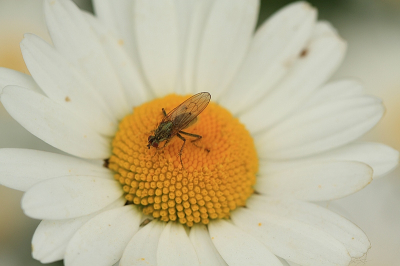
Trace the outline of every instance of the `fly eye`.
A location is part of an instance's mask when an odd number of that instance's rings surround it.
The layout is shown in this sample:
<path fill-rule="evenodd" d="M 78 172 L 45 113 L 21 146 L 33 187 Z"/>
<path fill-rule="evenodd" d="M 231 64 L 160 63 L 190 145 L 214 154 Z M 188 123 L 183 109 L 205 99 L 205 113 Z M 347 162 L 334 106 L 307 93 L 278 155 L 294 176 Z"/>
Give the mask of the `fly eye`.
<path fill-rule="evenodd" d="M 153 145 L 152 146 L 156 148 L 158 148 L 158 144 L 159 143 L 155 142 L 151 144 Z"/>

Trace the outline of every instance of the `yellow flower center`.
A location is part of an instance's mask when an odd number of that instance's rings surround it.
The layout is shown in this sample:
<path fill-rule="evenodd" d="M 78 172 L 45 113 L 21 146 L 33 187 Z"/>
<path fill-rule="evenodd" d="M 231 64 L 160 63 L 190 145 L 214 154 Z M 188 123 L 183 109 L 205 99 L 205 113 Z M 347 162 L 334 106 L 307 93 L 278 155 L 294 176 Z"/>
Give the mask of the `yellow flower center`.
<path fill-rule="evenodd" d="M 138 206 L 145 214 L 164 221 L 177 221 L 188 226 L 198 223 L 208 224 L 210 219 L 229 218 L 230 212 L 239 206 L 244 206 L 247 198 L 252 194 L 258 168 L 258 158 L 252 137 L 243 125 L 224 108 L 212 102 L 207 107 L 198 117 L 197 123 L 185 129 L 180 129 L 186 132 L 202 136 L 202 139 L 192 143 L 195 138 L 185 135 L 181 135 L 187 140 L 181 155 L 183 168 L 178 154 L 184 142 L 175 135 L 164 149 L 164 142 L 160 144 L 158 149 L 152 147 L 148 149 L 148 137 L 153 134 L 159 123 L 163 118 L 162 107 L 168 113 L 189 97 L 187 96 L 169 95 L 163 98 L 154 100 L 135 108 L 133 112 L 122 120 L 112 144 L 113 148 L 112 155 L 109 160 L 109 168 L 115 171 L 115 179 L 122 184 L 126 200 Z"/>

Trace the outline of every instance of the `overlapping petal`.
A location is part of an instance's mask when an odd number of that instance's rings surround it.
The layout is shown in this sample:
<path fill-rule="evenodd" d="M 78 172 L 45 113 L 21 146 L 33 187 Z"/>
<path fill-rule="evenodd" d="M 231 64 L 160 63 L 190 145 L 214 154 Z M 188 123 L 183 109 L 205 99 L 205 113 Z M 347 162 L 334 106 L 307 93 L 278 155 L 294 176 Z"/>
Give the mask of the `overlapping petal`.
<path fill-rule="evenodd" d="M 120 44 L 127 52 L 131 58 L 135 62 L 137 62 L 137 53 L 136 48 L 135 37 L 133 33 L 133 2 L 135 1 L 129 0 L 110 1 L 98 0 L 94 0 L 93 3 L 96 15 L 100 20 L 117 34 L 117 38 L 118 36 L 124 42 Z"/>
<path fill-rule="evenodd" d="M 220 99 L 220 103 L 236 115 L 248 109 L 265 96 L 284 77 L 298 57 L 305 46 L 311 35 L 315 24 L 316 16 L 316 11 L 308 4 L 303 2 L 299 2 L 286 6 L 275 14 L 260 27 L 255 34 L 252 40 L 244 62 L 226 94 Z"/>
<path fill-rule="evenodd" d="M 240 118 L 246 125 L 250 132 L 255 134 L 271 127 L 281 121 L 301 106 L 313 92 L 329 79 L 340 64 L 344 56 L 346 46 L 344 42 L 339 36 L 335 34 L 333 29 L 327 29 L 327 32 L 316 34 L 321 24 L 317 24 L 313 35 L 299 57 L 288 71 L 284 79 L 275 87 L 273 91 L 255 105 L 249 108 Z M 262 113 L 263 119 L 258 119 Z"/>
<path fill-rule="evenodd" d="M 349 265 L 351 258 L 344 245 L 337 240 L 332 236 L 316 228 L 305 223 L 279 216 L 269 213 L 261 212 L 243 208 L 240 208 L 232 213 L 232 220 L 235 225 L 249 234 L 265 245 L 270 250 L 275 254 L 287 260 L 303 265 L 317 265 L 324 266 Z"/>
<path fill-rule="evenodd" d="M 181 223 L 173 222 L 169 222 L 165 227 L 162 232 L 158 243 L 157 252 L 157 264 L 160 265 L 171 266 L 200 265 L 196 252 L 188 236 L 184 227 Z"/>
<path fill-rule="evenodd" d="M 12 149 L 5 148 L 0 150 L 0 182 L 1 184 L 14 189 L 25 191 L 34 185 L 40 182 L 54 177 L 83 175 L 100 177 L 112 180 L 113 178 L 113 173 L 109 170 L 103 167 L 72 157 L 48 152 L 24 149 Z"/>
<path fill-rule="evenodd" d="M 213 6 L 213 0 L 205 0 L 203 1 L 195 1 L 195 6 L 190 14 L 188 14 L 191 20 L 187 23 L 188 25 L 187 40 L 186 40 L 184 52 L 182 60 L 182 86 L 181 91 L 177 87 L 177 91 L 185 94 L 188 93 L 195 93 L 195 84 L 196 76 L 195 72 L 197 67 L 198 57 L 198 52 L 201 41 L 202 36 L 207 19 L 211 9 Z"/>
<path fill-rule="evenodd" d="M 390 147 L 380 143 L 357 142 L 316 155 L 298 159 L 288 160 L 264 160 L 260 162 L 259 174 L 262 176 L 266 176 L 274 172 L 293 169 L 306 164 L 323 162 L 338 161 L 356 161 L 364 163 L 370 166 L 373 170 L 373 177 L 376 178 L 383 176 L 392 170 L 398 165 L 399 159 L 399 152 L 396 150 Z"/>
<path fill-rule="evenodd" d="M 212 221 L 208 226 L 211 239 L 220 254 L 227 263 L 227 264 L 231 266 L 254 265 L 261 265 L 282 266 L 282 264 L 278 258 L 271 253 L 269 249 L 254 237 L 242 231 L 231 223 L 224 220 L 218 220 L 216 221 Z"/>
<path fill-rule="evenodd" d="M 200 263 L 200 265 L 206 265 L 225 266 L 227 265 L 220 255 L 212 242 L 206 226 L 204 225 L 196 225 L 190 229 L 189 237 L 193 246 L 195 250 Z"/>
<path fill-rule="evenodd" d="M 97 215 L 105 211 L 124 206 L 126 200 L 122 197 L 99 211 L 92 214 L 71 219 L 57 220 L 43 220 L 39 225 L 36 230 L 32 240 L 32 256 L 43 263 L 48 263 L 63 259 L 69 242 L 75 233 L 88 221 Z"/>
<path fill-rule="evenodd" d="M 132 205 L 126 206 L 105 211 L 91 219 L 76 232 L 70 241 L 66 250 L 64 262 L 66 266 L 84 266 L 91 265 L 108 266 L 117 262 L 121 257 L 126 246 L 130 240 L 139 229 L 141 217 L 141 212 Z"/>
<path fill-rule="evenodd" d="M 80 117 L 95 130 L 102 134 L 111 136 L 115 133 L 117 126 L 117 120 L 111 116 L 110 111 L 103 99 L 98 94 L 93 86 L 62 56 L 52 47 L 40 38 L 32 34 L 25 34 L 25 37 L 21 43 L 21 50 L 26 64 L 37 83 L 48 97 L 67 109 L 72 113 Z"/>
<path fill-rule="evenodd" d="M 372 181 L 373 169 L 367 165 L 359 162 L 349 162 L 332 161 L 334 162 L 310 163 L 283 171 L 272 173 L 265 176 L 259 176 L 255 186 L 255 190 L 263 194 L 271 196 L 282 197 L 295 198 L 308 201 L 321 201 L 337 199 L 349 195 L 358 191 L 367 185 Z"/>
<path fill-rule="evenodd" d="M 365 233 L 358 227 L 349 221 L 333 212 L 315 204 L 305 202 L 286 198 L 276 198 L 266 197 L 259 195 L 253 195 L 246 203 L 246 207 L 255 210 L 268 214 L 272 214 L 302 222 L 325 232 L 337 239 L 345 246 L 351 257 L 355 258 L 363 256 L 367 252 L 371 245 Z"/>
<path fill-rule="evenodd" d="M 266 132 L 255 136 L 255 140 L 260 157 L 274 159 L 292 159 L 312 155 L 348 144 L 361 136 L 371 129 L 380 120 L 383 115 L 385 110 L 380 99 L 370 96 L 363 95 L 352 98 L 338 99 L 326 102 L 320 104 L 294 114 Z"/>
<path fill-rule="evenodd" d="M 258 0 L 249 0 L 245 1 L 239 0 L 216 0 L 213 4 L 204 25 L 203 32 L 197 52 L 197 62 L 195 68 L 195 78 L 194 82 L 195 86 L 195 91 L 209 91 L 213 96 L 213 100 L 218 100 L 220 95 L 224 92 L 237 72 L 244 59 L 251 41 L 255 25 L 257 21 L 259 2 Z"/>
<path fill-rule="evenodd" d="M 157 265 L 157 249 L 160 237 L 166 225 L 165 223 L 155 220 L 154 220 L 139 230 L 134 236 L 128 244 L 124 252 L 120 261 L 120 266 L 140 266 Z"/>
<path fill-rule="evenodd" d="M 110 62 L 122 85 L 130 108 L 137 106 L 151 99 L 151 94 L 143 78 L 142 74 L 138 65 L 133 62 L 123 47 L 123 41 L 120 39 L 118 40 L 112 31 L 99 22 L 95 17 L 90 14 L 85 14 L 88 21 L 98 36 Z"/>
<path fill-rule="evenodd" d="M 365 93 L 364 88 L 362 84 L 356 80 L 348 79 L 345 79 L 336 81 L 327 84 L 322 87 L 314 92 L 311 96 L 301 107 L 302 109 L 306 109 L 312 106 L 318 105 L 324 102 L 341 99 L 350 98 L 363 95 Z"/>
<path fill-rule="evenodd" d="M 144 73 L 155 95 L 159 97 L 173 92 L 177 84 L 180 58 L 179 41 L 180 35 L 175 1 L 171 0 L 161 1 L 154 1 L 138 0 L 133 3 L 133 15 L 134 34 L 136 38 L 137 48 L 140 62 L 143 68 Z"/>
<path fill-rule="evenodd" d="M 109 205 L 121 196 L 123 192 L 119 183 L 115 181 L 95 176 L 66 176 L 53 178 L 39 183 L 30 188 L 24 195 L 22 201 L 22 207 L 26 215 L 38 219 L 58 220 L 59 219 L 69 219 L 93 213 Z"/>
<path fill-rule="evenodd" d="M 14 85 L 32 90 L 39 93 L 43 93 L 39 87 L 33 79 L 32 76 L 19 72 L 15 70 L 0 67 L 0 95 L 3 89 L 3 88 L 9 85 Z"/>
<path fill-rule="evenodd" d="M 46 0 L 44 6 L 46 21 L 51 38 L 57 51 L 63 55 L 72 65 L 78 69 L 96 89 L 99 94 L 107 104 L 111 110 L 115 118 L 120 119 L 128 113 L 130 109 L 125 97 L 123 88 L 98 38 L 86 20 L 83 14 L 72 1 L 64 0 Z"/>
<path fill-rule="evenodd" d="M 85 121 L 65 107 L 46 97 L 31 90 L 15 86 L 7 86 L 3 91 L 0 98 L 2 103 L 10 115 L 16 120 L 25 128 L 33 134 L 49 144 L 63 151 L 79 157 L 94 159 L 101 159 L 108 158 L 110 153 L 110 142 L 108 138 L 104 137 L 94 130 Z"/>

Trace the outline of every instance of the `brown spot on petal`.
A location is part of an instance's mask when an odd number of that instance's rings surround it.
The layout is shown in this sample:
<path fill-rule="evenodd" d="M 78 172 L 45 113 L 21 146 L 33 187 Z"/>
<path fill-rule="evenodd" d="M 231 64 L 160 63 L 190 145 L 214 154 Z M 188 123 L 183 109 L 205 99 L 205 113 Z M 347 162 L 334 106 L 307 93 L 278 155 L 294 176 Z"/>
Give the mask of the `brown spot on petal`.
<path fill-rule="evenodd" d="M 304 57 L 307 56 L 308 52 L 308 49 L 303 49 L 300 54 L 300 57 Z"/>
<path fill-rule="evenodd" d="M 72 100 L 67 96 L 65 99 L 66 102 L 70 102 Z"/>

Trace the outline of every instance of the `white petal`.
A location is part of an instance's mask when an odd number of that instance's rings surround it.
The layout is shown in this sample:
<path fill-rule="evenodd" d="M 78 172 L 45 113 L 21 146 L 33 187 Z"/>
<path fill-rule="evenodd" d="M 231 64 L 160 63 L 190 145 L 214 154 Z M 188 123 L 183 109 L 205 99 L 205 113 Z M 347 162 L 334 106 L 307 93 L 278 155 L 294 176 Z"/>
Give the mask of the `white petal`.
<path fill-rule="evenodd" d="M 328 80 L 341 63 L 345 53 L 345 43 L 337 36 L 333 34 L 329 34 L 316 37 L 311 39 L 309 44 L 304 49 L 305 55 L 298 58 L 285 77 L 272 92 L 242 115 L 241 114 L 240 119 L 253 134 L 264 130 L 281 121 L 283 118 L 292 113 L 321 85 Z M 260 114 L 264 114 L 263 119 L 259 119 Z"/>
<path fill-rule="evenodd" d="M 166 226 L 161 234 L 157 249 L 157 265 L 162 266 L 179 266 L 194 265 L 192 266 L 200 265 L 197 256 L 195 249 L 191 243 L 189 238 L 183 225 L 177 222 L 169 222 Z"/>
<path fill-rule="evenodd" d="M 201 266 L 202 265 L 213 265 L 217 266 L 220 265 L 222 266 L 227 265 L 226 263 L 218 252 L 211 240 L 206 225 L 196 225 L 190 229 L 189 237 L 197 254 Z"/>
<path fill-rule="evenodd" d="M 210 5 L 210 0 L 201 1 L 195 0 L 174 0 L 175 2 L 177 15 L 179 34 L 179 66 L 179 71 L 177 83 L 175 92 L 178 94 L 182 94 L 193 93 L 189 88 L 184 88 L 185 84 L 185 73 L 191 70 L 190 75 L 193 76 L 195 72 L 191 69 L 186 69 L 185 62 L 186 62 L 185 57 L 187 56 L 191 57 L 197 55 L 197 48 L 195 54 L 191 53 L 189 44 L 190 40 L 190 36 L 199 32 L 192 32 L 193 23 L 195 19 L 196 14 L 201 6 Z"/>
<path fill-rule="evenodd" d="M 348 79 L 346 80 L 341 80 L 329 83 L 324 86 L 313 93 L 313 94 L 301 108 L 306 109 L 312 106 L 318 105 L 324 102 L 354 97 L 359 96 L 364 94 L 364 90 L 363 85 L 359 82 L 355 80 Z"/>
<path fill-rule="evenodd" d="M 32 240 L 32 256 L 43 263 L 48 263 L 63 259 L 68 244 L 70 240 L 79 228 L 92 218 L 105 211 L 124 206 L 126 201 L 124 197 L 121 197 L 103 209 L 92 214 L 72 219 L 60 220 L 43 220 L 39 225 L 36 230 Z"/>
<path fill-rule="evenodd" d="M 11 69 L 0 67 L 0 95 L 3 89 L 3 88 L 9 85 L 14 85 L 32 90 L 36 92 L 41 93 L 41 89 L 39 87 L 30 75 L 25 74 Z"/>
<path fill-rule="evenodd" d="M 130 240 L 139 229 L 141 213 L 136 206 L 130 205 L 106 211 L 96 216 L 81 227 L 74 235 L 68 245 L 65 255 L 64 261 L 65 265 L 82 266 L 92 265 L 101 266 L 108 266 L 114 264 L 121 258 L 123 251 Z"/>
<path fill-rule="evenodd" d="M 372 181 L 373 170 L 368 165 L 358 162 L 339 162 L 311 163 L 284 171 L 274 173 L 264 176 L 259 177 L 255 186 L 255 190 L 265 195 L 280 197 L 288 197 L 311 201 L 320 201 L 337 199 L 351 194 L 362 189 Z"/>
<path fill-rule="evenodd" d="M 121 40 L 118 40 L 110 30 L 104 26 L 94 17 L 90 14 L 85 14 L 88 21 L 102 41 L 101 43 L 107 53 L 109 59 L 113 66 L 115 71 L 119 78 L 124 89 L 124 92 L 127 97 L 128 103 L 130 108 L 137 106 L 147 101 L 151 98 L 150 93 L 144 82 L 143 78 L 137 66 L 135 65 L 122 46 Z"/>
<path fill-rule="evenodd" d="M 291 159 L 311 155 L 332 149 L 348 143 L 360 137 L 374 126 L 381 118 L 384 112 L 384 108 L 380 100 L 371 96 L 360 96 L 356 97 L 331 101 L 315 106 L 309 108 L 292 116 L 265 133 L 254 136 L 260 157 L 264 158 L 281 159 Z"/>
<path fill-rule="evenodd" d="M 0 150 L 0 183 L 5 186 L 15 189 L 25 191 L 34 185 L 44 180 L 55 177 L 66 176 L 87 175 L 105 178 L 113 180 L 113 173 L 109 170 L 103 167 L 95 165 L 79 159 L 68 156 L 41 151 L 25 149 L 9 149 L 5 148 Z"/>
<path fill-rule="evenodd" d="M 124 95 L 123 89 L 108 59 L 106 54 L 101 45 L 100 41 L 90 27 L 82 13 L 75 5 L 72 1 L 58 0 L 46 0 L 44 6 L 47 26 L 53 42 L 57 50 L 86 77 L 97 90 L 103 99 L 108 104 L 116 119 L 122 119 L 130 110 Z"/>
<path fill-rule="evenodd" d="M 232 220 L 234 224 L 260 241 L 270 249 L 275 254 L 285 259 L 304 265 L 334 266 L 339 265 L 348 265 L 351 259 L 345 247 L 337 240 L 333 237 L 318 229 L 301 222 L 284 218 L 268 213 L 268 214 L 243 208 L 240 208 L 232 212 Z"/>
<path fill-rule="evenodd" d="M 242 67 L 233 81 L 231 87 L 225 95 L 221 98 L 220 103 L 225 106 L 235 114 L 237 114 L 249 108 L 266 95 L 288 71 L 293 63 L 298 57 L 301 51 L 310 37 L 315 24 L 316 12 L 309 4 L 302 2 L 298 2 L 287 6 L 279 11 L 262 25 L 257 31 L 250 45 L 249 50 Z"/>
<path fill-rule="evenodd" d="M 117 34 L 118 38 L 121 38 L 123 41 L 122 47 L 126 49 L 131 58 L 136 62 L 137 58 L 136 46 L 135 42 L 133 26 L 133 0 L 106 1 L 102 0 L 94 0 L 93 3 L 96 15 L 96 16 Z"/>
<path fill-rule="evenodd" d="M 37 83 L 48 97 L 67 109 L 71 112 L 85 120 L 87 124 L 100 133 L 110 136 L 114 134 L 117 128 L 117 121 L 111 117 L 110 111 L 93 87 L 77 71 L 73 66 L 69 63 L 51 46 L 37 36 L 30 34 L 25 34 L 23 41 L 21 43 L 21 50 L 27 67 Z"/>
<path fill-rule="evenodd" d="M 277 265 L 282 266 L 282 264 L 276 256 L 270 252 L 268 248 L 252 236 L 244 232 L 229 222 L 222 220 L 215 221 L 212 221 L 208 226 L 210 236 L 215 246 L 223 258 L 229 266 L 258 265 L 265 265 L 272 266 Z"/>
<path fill-rule="evenodd" d="M 169 93 L 174 92 L 177 83 L 180 51 L 179 50 L 179 35 L 177 13 L 174 0 L 156 1 L 138 0 L 134 2 L 133 14 L 135 35 L 137 40 L 137 47 L 140 61 L 148 81 L 155 94 L 159 97 Z"/>
<path fill-rule="evenodd" d="M 278 258 L 282 264 L 284 266 L 291 266 L 287 261 L 282 258 L 278 257 Z"/>
<path fill-rule="evenodd" d="M 260 175 L 268 175 L 271 173 L 278 171 L 287 170 L 309 163 L 336 161 L 356 161 L 364 163 L 370 166 L 373 170 L 373 177 L 375 178 L 383 176 L 395 168 L 399 162 L 399 152 L 396 150 L 390 147 L 380 143 L 375 143 L 360 142 L 356 143 L 352 143 L 342 147 L 320 154 L 300 159 L 288 160 L 269 160 L 261 161 L 259 172 Z"/>
<path fill-rule="evenodd" d="M 239 0 L 220 0 L 214 2 L 203 30 L 203 35 L 200 40 L 195 80 L 195 91 L 208 91 L 213 95 L 213 99 L 217 100 L 222 93 L 227 87 L 237 72 L 244 59 L 248 49 L 255 26 L 257 20 L 259 4 L 259 0 L 249 0 L 245 1 Z"/>
<path fill-rule="evenodd" d="M 30 188 L 24 195 L 22 199 L 22 207 L 26 215 L 38 219 L 45 219 L 54 220 L 74 218 L 92 213 L 101 209 L 110 204 L 120 197 L 123 193 L 121 186 L 118 182 L 99 177 L 87 176 L 68 176 L 53 178 L 39 183 Z"/>
<path fill-rule="evenodd" d="M 134 236 L 127 246 L 122 256 L 120 263 L 121 266 L 153 266 L 157 265 L 157 248 L 159 241 L 160 236 L 163 231 L 165 227 L 166 223 L 154 220 L 139 230 Z"/>
<path fill-rule="evenodd" d="M 109 157 L 110 153 L 110 141 L 96 132 L 78 116 L 76 116 L 68 110 L 46 97 L 27 89 L 15 86 L 9 86 L 4 88 L 1 97 L 1 102 L 11 116 L 30 132 L 49 144 L 63 151 L 79 157 L 97 159 L 103 159 Z"/>
<path fill-rule="evenodd" d="M 189 22 L 187 23 L 189 27 L 187 34 L 187 39 L 185 45 L 183 60 L 182 75 L 183 91 L 182 93 L 186 94 L 195 92 L 195 71 L 197 66 L 199 47 L 202 36 L 207 19 L 214 2 L 215 1 L 209 0 L 202 1 L 195 1 L 195 6 L 192 11 L 192 13 L 187 12 L 191 16 Z"/>
<path fill-rule="evenodd" d="M 337 30 L 332 26 L 330 22 L 321 20 L 319 20 L 318 23 L 318 27 L 316 27 L 313 33 L 313 37 L 318 36 L 329 34 L 337 34 Z"/>
<path fill-rule="evenodd" d="M 258 195 L 254 195 L 246 201 L 246 207 L 252 209 L 261 211 L 267 214 L 273 213 L 272 214 L 302 222 L 325 232 L 337 239 L 345 246 L 351 257 L 363 257 L 370 247 L 370 243 L 364 232 L 358 227 L 349 221 L 333 212 L 315 204 L 289 199 L 281 199 L 265 197 Z"/>

